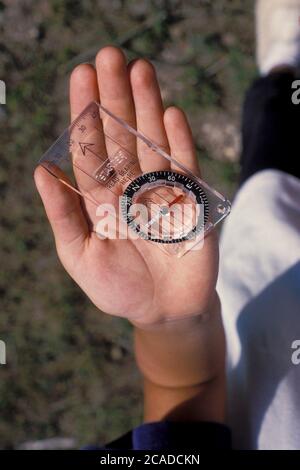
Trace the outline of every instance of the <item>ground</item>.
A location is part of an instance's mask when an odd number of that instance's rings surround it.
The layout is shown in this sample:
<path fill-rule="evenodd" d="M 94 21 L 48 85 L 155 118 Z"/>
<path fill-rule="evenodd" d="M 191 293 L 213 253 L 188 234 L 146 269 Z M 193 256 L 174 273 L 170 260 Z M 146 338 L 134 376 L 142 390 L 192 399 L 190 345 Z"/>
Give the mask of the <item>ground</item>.
<path fill-rule="evenodd" d="M 135 1 L 123 0 L 65 1 L 0 0 L 0 78 L 7 83 L 7 104 L 0 106 L 0 205 L 1 228 L 0 236 L 1 256 L 0 285 L 1 310 L 0 317 L 0 338 L 7 344 L 7 365 L 0 367 L 0 448 L 16 448 L 26 441 L 57 437 L 72 437 L 75 445 L 106 441 L 118 436 L 141 420 L 141 385 L 132 354 L 131 329 L 126 321 L 110 318 L 96 310 L 62 269 L 56 256 L 52 236 L 33 182 L 33 171 L 38 159 L 68 123 L 68 76 L 76 63 L 93 61 L 94 55 L 101 46 L 111 44 L 123 46 L 129 58 L 148 57 L 157 68 L 165 105 L 178 104 L 186 111 L 192 126 L 205 180 L 232 198 L 236 188 L 238 172 L 240 111 L 244 94 L 256 73 L 254 59 L 253 2 L 246 0 L 169 0 Z"/>

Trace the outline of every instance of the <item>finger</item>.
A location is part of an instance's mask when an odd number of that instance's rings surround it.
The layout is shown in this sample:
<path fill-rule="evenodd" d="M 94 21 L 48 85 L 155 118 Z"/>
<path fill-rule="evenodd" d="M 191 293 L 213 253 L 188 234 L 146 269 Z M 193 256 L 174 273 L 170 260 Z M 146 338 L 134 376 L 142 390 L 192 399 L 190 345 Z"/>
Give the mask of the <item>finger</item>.
<path fill-rule="evenodd" d="M 97 54 L 96 61 L 97 76 L 101 105 L 133 127 L 135 127 L 135 116 L 134 105 L 127 70 L 126 58 L 120 49 L 112 46 L 106 46 Z M 137 163 L 136 150 L 136 138 L 118 123 L 113 118 L 103 117 L 103 122 L 107 151 L 111 160 L 116 152 L 120 149 L 120 145 L 125 153 L 125 157 Z"/>
<path fill-rule="evenodd" d="M 36 186 L 41 197 L 50 223 L 54 234 L 57 246 L 64 247 L 71 246 L 75 253 L 82 247 L 89 234 L 87 222 L 83 214 L 79 198 L 72 190 L 62 183 L 41 166 L 37 166 L 34 175 Z"/>
<path fill-rule="evenodd" d="M 70 78 L 70 99 L 71 117 L 72 121 L 76 118 L 91 101 L 99 101 L 99 96 L 96 71 L 93 66 L 89 64 L 81 64 L 76 67 L 73 71 Z"/>
<path fill-rule="evenodd" d="M 169 149 L 167 137 L 164 126 L 163 119 L 163 106 L 159 87 L 154 67 L 148 61 L 140 59 L 129 65 L 129 73 L 136 113 L 137 129 L 162 148 L 168 153 Z M 139 160 L 142 171 L 147 172 L 156 170 L 169 169 L 169 164 L 168 160 L 152 151 L 146 144 L 138 139 L 137 146 Z"/>
<path fill-rule="evenodd" d="M 200 176 L 200 170 L 198 162 L 192 134 L 188 121 L 184 112 L 179 108 L 172 106 L 165 111 L 164 118 L 164 123 L 170 147 L 171 156 L 190 170 L 197 176 Z M 171 168 L 176 171 L 180 171 L 180 168 L 175 164 L 171 164 Z"/>
<path fill-rule="evenodd" d="M 102 167 L 103 163 L 107 158 L 107 154 L 101 120 L 99 115 L 97 106 L 95 104 L 96 116 L 94 120 L 90 114 L 86 116 L 84 122 L 86 129 L 82 131 L 81 122 L 76 126 L 72 127 L 70 138 L 77 143 L 72 153 L 73 161 L 73 168 L 78 187 L 82 193 L 86 194 L 99 203 L 101 203 L 105 197 L 101 185 L 95 178 L 98 168 Z M 87 105 L 93 101 L 99 101 L 99 95 L 96 71 L 92 65 L 83 64 L 76 67 L 72 73 L 70 79 L 70 104 L 72 121 L 74 121 Z M 86 197 L 85 206 L 88 214 L 92 222 L 95 218 L 95 206 L 90 204 Z"/>

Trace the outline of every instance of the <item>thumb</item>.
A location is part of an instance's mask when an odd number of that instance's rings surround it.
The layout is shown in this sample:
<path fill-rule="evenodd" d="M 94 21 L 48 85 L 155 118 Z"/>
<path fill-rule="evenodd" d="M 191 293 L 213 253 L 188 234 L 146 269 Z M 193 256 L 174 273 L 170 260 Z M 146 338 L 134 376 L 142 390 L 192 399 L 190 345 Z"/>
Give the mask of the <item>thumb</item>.
<path fill-rule="evenodd" d="M 71 245 L 72 243 L 72 249 L 80 249 L 89 234 L 88 224 L 81 207 L 79 196 L 70 188 L 63 184 L 43 167 L 39 166 L 35 169 L 34 177 L 36 186 L 43 202 L 46 213 L 52 228 L 57 246 L 61 249 Z M 67 181 L 65 175 L 62 174 L 62 180 Z"/>

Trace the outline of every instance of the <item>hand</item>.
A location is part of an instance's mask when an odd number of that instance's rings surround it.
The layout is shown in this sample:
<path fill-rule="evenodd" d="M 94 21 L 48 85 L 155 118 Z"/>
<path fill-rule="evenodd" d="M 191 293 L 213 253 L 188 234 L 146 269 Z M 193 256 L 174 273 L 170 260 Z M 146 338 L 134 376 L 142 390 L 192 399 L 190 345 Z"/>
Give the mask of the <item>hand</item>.
<path fill-rule="evenodd" d="M 212 233 L 206 237 L 202 250 L 191 252 L 181 258 L 165 254 L 153 244 L 140 240 L 100 240 L 95 233 L 90 231 L 86 216 L 94 217 L 95 207 L 89 205 L 74 192 L 54 178 L 43 167 L 38 167 L 35 173 L 36 185 L 43 201 L 48 218 L 54 233 L 57 251 L 60 259 L 66 270 L 99 309 L 109 314 L 127 318 L 141 327 L 172 319 L 179 319 L 207 312 L 215 301 L 215 286 L 217 277 L 218 253 L 216 234 Z M 96 68 L 86 64 L 77 66 L 70 77 L 70 99 L 72 120 L 76 117 L 91 100 L 99 101 L 116 115 L 134 125 L 147 136 L 174 156 L 195 174 L 199 174 L 199 170 L 191 132 L 185 115 L 179 108 L 171 107 L 164 111 L 156 75 L 152 65 L 145 60 L 137 60 L 127 66 L 123 53 L 115 47 L 106 47 L 98 53 L 96 60 Z M 168 168 L 168 163 L 164 158 L 153 154 L 153 158 L 145 160 L 142 154 L 138 154 L 139 164 L 143 172 Z"/>

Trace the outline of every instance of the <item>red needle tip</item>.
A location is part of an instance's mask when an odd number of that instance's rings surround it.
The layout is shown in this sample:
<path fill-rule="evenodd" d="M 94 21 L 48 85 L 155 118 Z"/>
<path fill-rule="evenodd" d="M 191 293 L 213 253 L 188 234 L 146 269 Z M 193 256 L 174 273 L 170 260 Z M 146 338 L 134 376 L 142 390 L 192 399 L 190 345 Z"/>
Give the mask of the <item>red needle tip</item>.
<path fill-rule="evenodd" d="M 183 197 L 182 193 L 181 195 L 179 195 L 172 201 L 167 205 L 170 207 L 181 200 Z"/>

